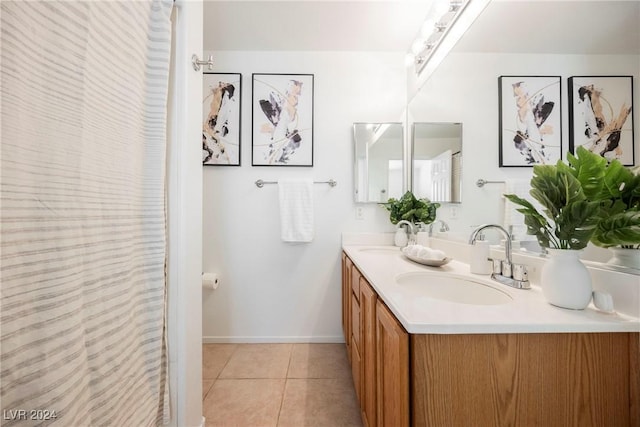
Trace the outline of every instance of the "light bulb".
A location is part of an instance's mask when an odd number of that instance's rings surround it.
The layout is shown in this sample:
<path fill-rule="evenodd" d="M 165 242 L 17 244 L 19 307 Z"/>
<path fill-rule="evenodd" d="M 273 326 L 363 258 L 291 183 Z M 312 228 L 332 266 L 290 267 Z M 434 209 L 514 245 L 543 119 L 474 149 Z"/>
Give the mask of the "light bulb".
<path fill-rule="evenodd" d="M 404 61 L 405 67 L 409 67 L 412 66 L 415 62 L 415 58 L 414 54 L 410 53 L 407 53 L 405 56 Z"/>
<path fill-rule="evenodd" d="M 448 12 L 449 12 L 450 6 L 450 1 L 448 0 L 436 0 L 433 5 L 432 8 L 430 15 L 438 19 Z"/>
<path fill-rule="evenodd" d="M 421 35 L 426 39 L 433 33 L 435 26 L 436 22 L 435 18 L 431 18 L 426 19 L 421 28 Z"/>
<path fill-rule="evenodd" d="M 411 46 L 411 52 L 415 55 L 419 54 L 424 48 L 425 40 L 421 38 L 419 38 L 415 40 Z"/>

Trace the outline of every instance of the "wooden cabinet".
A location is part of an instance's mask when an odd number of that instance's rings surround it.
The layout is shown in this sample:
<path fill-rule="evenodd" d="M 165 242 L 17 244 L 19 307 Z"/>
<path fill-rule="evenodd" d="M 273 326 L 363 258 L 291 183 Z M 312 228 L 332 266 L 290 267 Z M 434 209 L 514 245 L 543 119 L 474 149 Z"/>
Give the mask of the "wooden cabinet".
<path fill-rule="evenodd" d="M 361 313 L 360 306 L 360 283 L 362 277 L 359 271 L 355 266 L 351 265 L 349 297 L 350 299 L 350 325 L 349 327 L 351 335 L 351 358 L 352 374 L 354 381 L 354 386 L 358 400 L 361 404 L 362 391 L 362 383 L 363 355 L 361 343 L 362 331 L 360 324 L 360 317 Z"/>
<path fill-rule="evenodd" d="M 351 360 L 352 376 L 357 399 L 361 404 L 361 383 L 362 359 L 359 351 L 357 346 L 353 340 L 352 336 L 351 355 Z"/>
<path fill-rule="evenodd" d="M 360 398 L 361 396 L 361 375 L 362 361 L 360 341 L 361 331 L 359 319 L 360 317 L 360 307 L 355 295 L 351 294 L 351 329 L 352 337 L 351 335 L 352 372 L 354 380 L 354 385 L 359 402 L 361 402 Z"/>
<path fill-rule="evenodd" d="M 377 382 L 376 393 L 378 401 L 376 418 L 378 426 L 389 426 L 400 427 L 409 426 L 409 336 L 393 315 L 382 302 L 378 300 L 376 310 L 376 374 Z"/>
<path fill-rule="evenodd" d="M 638 333 L 546 333 L 537 334 L 411 335 L 412 423 L 418 426 L 468 426 L 471 419 L 476 426 L 594 426 L 640 426 L 640 420 L 634 410 L 638 403 L 637 387 L 640 377 L 631 374 L 637 365 Z"/>
<path fill-rule="evenodd" d="M 621 426 L 640 427 L 640 333 L 458 334 L 408 334 L 379 296 L 347 256 L 343 253 L 342 320 L 357 395 L 361 409 L 363 424 L 368 427 L 441 426 L 579 426 Z"/>
<path fill-rule="evenodd" d="M 375 389 L 376 385 L 375 374 L 375 304 L 377 295 L 348 257 L 343 252 L 342 261 L 342 323 L 347 351 L 352 371 L 355 391 L 362 410 L 362 419 L 365 426 L 375 426 Z"/>
<path fill-rule="evenodd" d="M 342 257 L 342 324 L 348 358 L 351 362 L 351 293 L 352 295 L 351 286 L 351 271 L 353 267 L 352 261 L 343 252 Z"/>
<path fill-rule="evenodd" d="M 372 427 L 376 426 L 376 349 L 376 312 L 377 294 L 365 279 L 361 278 L 359 290 L 360 290 L 360 327 L 362 332 L 361 337 L 362 361 L 361 378 L 361 404 L 363 425 L 366 427 Z"/>
<path fill-rule="evenodd" d="M 342 313 L 343 331 L 351 365 L 355 391 L 361 410 L 362 420 L 365 427 L 385 426 L 402 427 L 409 425 L 409 336 L 387 307 L 380 301 L 375 291 L 347 256 L 343 253 L 342 262 Z"/>

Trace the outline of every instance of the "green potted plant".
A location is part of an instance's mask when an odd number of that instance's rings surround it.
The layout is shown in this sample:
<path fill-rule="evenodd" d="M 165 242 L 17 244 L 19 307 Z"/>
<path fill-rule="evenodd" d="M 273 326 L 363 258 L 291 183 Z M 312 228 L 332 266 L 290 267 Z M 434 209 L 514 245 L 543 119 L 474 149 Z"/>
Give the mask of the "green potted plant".
<path fill-rule="evenodd" d="M 440 207 L 440 203 L 430 202 L 427 198 L 417 199 L 411 191 L 407 191 L 400 199 L 391 198 L 385 203 L 380 204 L 389 211 L 391 223 L 395 225 L 401 220 L 405 220 L 415 224 L 421 223 L 428 224 L 432 222 L 436 219 L 436 210 Z"/>
<path fill-rule="evenodd" d="M 591 238 L 592 243 L 601 247 L 610 248 L 614 256 L 609 262 L 614 264 L 623 265 L 640 269 L 640 174 L 638 169 L 633 170 L 623 166 L 618 160 L 608 161 L 602 157 L 580 146 L 577 150 L 577 157 L 568 154 L 569 165 L 561 166 L 579 180 L 588 199 L 599 203 L 598 223 Z"/>
<path fill-rule="evenodd" d="M 599 219 L 600 203 L 587 198 L 580 180 L 575 176 L 570 167 L 559 160 L 555 165 L 534 165 L 530 194 L 543 208 L 541 213 L 527 200 L 512 194 L 504 195 L 508 200 L 523 207 L 517 211 L 523 213 L 528 234 L 536 236 L 539 244 L 547 250 L 549 258 L 541 272 L 541 287 L 546 298 L 550 303 L 561 307 L 575 309 L 583 309 L 590 303 L 592 290 L 590 276 L 586 268 L 579 259 L 579 251 L 586 247 L 596 229 Z"/>

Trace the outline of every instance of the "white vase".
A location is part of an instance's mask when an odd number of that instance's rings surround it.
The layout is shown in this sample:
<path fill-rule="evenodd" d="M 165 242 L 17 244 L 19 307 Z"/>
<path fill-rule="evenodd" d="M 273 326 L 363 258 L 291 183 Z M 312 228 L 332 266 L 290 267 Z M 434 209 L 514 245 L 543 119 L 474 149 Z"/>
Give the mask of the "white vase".
<path fill-rule="evenodd" d="M 608 264 L 623 266 L 632 268 L 636 269 L 640 269 L 640 249 L 627 248 L 615 247 L 608 248 L 613 252 L 613 256 L 608 262 Z"/>
<path fill-rule="evenodd" d="M 579 258 L 580 250 L 559 249 L 547 249 L 549 258 L 544 265 L 541 272 L 541 286 L 545 297 L 550 304 L 564 308 L 581 310 L 587 307 L 591 300 L 592 294 L 592 290 L 591 277 L 586 267 Z"/>

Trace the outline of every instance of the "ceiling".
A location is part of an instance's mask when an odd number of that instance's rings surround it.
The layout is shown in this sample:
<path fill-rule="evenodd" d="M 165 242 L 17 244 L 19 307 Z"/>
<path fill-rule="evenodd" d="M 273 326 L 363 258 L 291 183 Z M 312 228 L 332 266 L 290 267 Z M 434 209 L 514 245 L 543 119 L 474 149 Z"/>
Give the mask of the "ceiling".
<path fill-rule="evenodd" d="M 407 52 L 431 6 L 431 0 L 315 1 L 309 0 L 281 1 L 204 0 L 204 50 L 275 51 L 384 51 Z M 640 54 L 640 0 L 613 1 L 609 0 L 566 1 L 526 0 L 493 0 L 454 48 L 454 52 L 553 53 L 580 54 Z"/>
<path fill-rule="evenodd" d="M 235 50 L 316 51 L 386 51 L 405 52 L 418 34 L 421 23 L 427 16 L 432 0 L 358 1 L 237 1 L 204 1 L 204 50 Z"/>
<path fill-rule="evenodd" d="M 640 1 L 549 1 L 494 1 L 485 10 L 454 48 L 455 52 L 540 53 L 561 54 L 640 54 Z"/>

